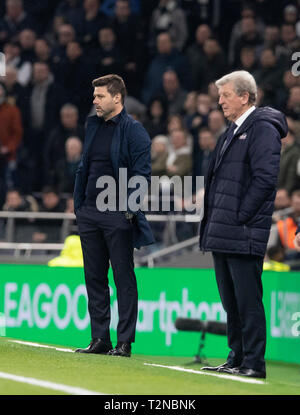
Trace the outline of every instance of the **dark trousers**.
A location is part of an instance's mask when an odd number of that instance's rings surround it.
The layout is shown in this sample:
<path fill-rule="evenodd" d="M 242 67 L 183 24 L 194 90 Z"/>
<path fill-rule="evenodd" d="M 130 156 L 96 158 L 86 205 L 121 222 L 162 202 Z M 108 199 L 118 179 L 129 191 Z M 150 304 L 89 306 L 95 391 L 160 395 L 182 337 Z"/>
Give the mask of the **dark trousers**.
<path fill-rule="evenodd" d="M 88 308 L 90 316 L 92 338 L 100 338 L 105 341 L 110 341 L 110 293 L 108 283 L 108 269 L 110 260 L 117 292 L 118 309 L 119 319 L 117 329 L 117 342 L 134 342 L 138 307 L 138 297 L 136 279 L 134 271 L 132 231 L 132 225 L 125 217 L 124 212 L 99 212 L 95 207 L 83 206 L 76 213 L 78 228 L 83 252 L 84 270 L 88 299 Z"/>
<path fill-rule="evenodd" d="M 213 256 L 217 283 L 223 307 L 227 314 L 227 325 L 228 345 L 231 350 L 227 359 L 230 364 L 234 366 L 241 366 L 260 371 L 265 371 L 265 362 L 264 358 L 266 343 L 266 327 L 265 314 L 262 299 L 263 291 L 261 277 L 263 266 L 263 257 L 250 255 L 217 253 L 213 251 Z"/>

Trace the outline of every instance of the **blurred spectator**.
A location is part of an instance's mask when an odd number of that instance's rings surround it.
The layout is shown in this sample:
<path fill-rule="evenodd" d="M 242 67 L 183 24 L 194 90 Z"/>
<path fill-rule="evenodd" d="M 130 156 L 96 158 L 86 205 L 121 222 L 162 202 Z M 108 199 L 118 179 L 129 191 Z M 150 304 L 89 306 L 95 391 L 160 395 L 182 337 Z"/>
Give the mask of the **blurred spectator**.
<path fill-rule="evenodd" d="M 202 66 L 204 57 L 204 42 L 212 36 L 212 32 L 210 27 L 206 24 L 202 24 L 197 27 L 195 34 L 195 41 L 188 47 L 186 51 L 186 55 L 189 61 L 191 68 L 192 84 L 192 88 L 196 90 L 200 90 L 201 86 L 201 76 L 198 74 L 202 74 L 203 70 Z"/>
<path fill-rule="evenodd" d="M 241 63 L 240 60 L 240 56 L 242 48 L 247 47 L 252 47 L 257 52 L 258 47 L 264 42 L 258 28 L 256 21 L 251 17 L 244 17 L 241 22 L 241 33 L 234 44 L 234 45 L 229 48 L 229 52 L 228 61 L 229 65 L 233 68 L 235 67 L 239 67 Z"/>
<path fill-rule="evenodd" d="M 23 125 L 25 121 L 29 122 L 26 119 L 26 108 L 27 104 L 25 94 L 25 88 L 18 82 L 17 77 L 17 69 L 12 66 L 6 66 L 6 75 L 0 78 L 2 83 L 4 84 L 6 88 L 7 98 L 7 102 L 10 104 L 15 105 L 19 108 L 22 113 Z"/>
<path fill-rule="evenodd" d="M 158 135 L 166 134 L 167 128 L 166 124 L 167 114 L 167 106 L 165 102 L 162 98 L 155 98 L 149 103 L 145 122 L 143 123 L 145 128 L 150 136 L 151 140 L 152 138 Z"/>
<path fill-rule="evenodd" d="M 228 61 L 229 59 L 229 64 L 233 65 L 234 59 L 234 52 L 237 44 L 240 40 L 244 34 L 245 28 L 243 27 L 245 19 L 253 19 L 256 23 L 256 29 L 259 35 L 262 37 L 265 31 L 265 25 L 261 17 L 256 15 L 254 8 L 252 5 L 246 3 L 242 6 L 241 13 L 241 19 L 236 22 L 233 27 L 230 35 L 229 46 L 228 45 L 229 52 Z"/>
<path fill-rule="evenodd" d="M 277 59 L 281 57 L 282 50 L 282 46 L 280 44 L 281 40 L 280 39 L 280 31 L 278 26 L 271 25 L 267 25 L 265 29 L 263 36 L 263 42 L 261 46 L 257 48 L 259 57 L 261 55 L 261 51 L 265 49 L 271 48 L 274 52 Z"/>
<path fill-rule="evenodd" d="M 298 19 L 298 11 L 296 6 L 292 4 L 290 4 L 286 6 L 283 11 L 283 19 L 284 23 L 286 23 L 294 25 L 297 23 Z"/>
<path fill-rule="evenodd" d="M 187 91 L 182 88 L 178 77 L 176 72 L 172 70 L 168 70 L 163 74 L 163 78 L 162 98 L 166 101 L 167 105 L 167 111 L 168 115 L 179 114 L 183 112 L 183 106 L 187 95 Z"/>
<path fill-rule="evenodd" d="M 135 114 L 137 120 L 139 120 L 144 123 L 146 117 L 147 107 L 135 97 L 128 94 L 125 97 L 124 104 L 125 108 L 128 113 L 129 114 L 133 116 Z"/>
<path fill-rule="evenodd" d="M 64 21 L 68 22 L 74 27 L 79 27 L 83 10 L 82 9 L 82 1 L 80 0 L 61 0 L 55 10 L 55 16 L 59 16 L 63 18 Z"/>
<path fill-rule="evenodd" d="M 107 18 L 100 10 L 101 0 L 83 0 L 83 12 L 81 15 L 81 19 L 77 29 L 76 26 L 76 30 L 86 52 L 87 53 L 92 49 L 98 44 L 98 35 L 100 28 L 107 25 Z"/>
<path fill-rule="evenodd" d="M 191 151 L 187 141 L 187 132 L 183 130 L 175 130 L 171 132 L 170 142 L 171 146 L 169 154 L 167 160 L 167 175 L 171 176 L 177 175 L 183 178 L 183 177 L 191 174 L 192 168 L 192 160 Z"/>
<path fill-rule="evenodd" d="M 261 107 L 265 106 L 264 95 L 264 91 L 260 85 L 258 85 L 257 88 L 257 94 L 256 105 L 257 107 Z"/>
<path fill-rule="evenodd" d="M 52 47 L 51 52 L 51 60 L 53 67 L 54 74 L 61 61 L 66 58 L 66 49 L 69 42 L 77 40 L 76 39 L 76 32 L 73 26 L 67 23 L 63 23 L 58 27 L 58 31 L 57 32 L 58 38 L 54 46 Z"/>
<path fill-rule="evenodd" d="M 4 52 L 6 61 L 6 65 L 12 66 L 16 68 L 17 72 L 17 77 L 18 81 L 21 85 L 26 86 L 29 82 L 31 78 L 32 74 L 32 66 L 31 62 L 27 60 L 23 60 L 21 57 L 21 48 L 19 42 L 9 42 L 4 45 Z"/>
<path fill-rule="evenodd" d="M 23 129 L 21 113 L 19 109 L 16 105 L 7 103 L 7 92 L 4 84 L 0 84 L 0 124 L 1 128 L 0 137 L 0 159 L 2 174 L 4 174 L 4 182 L 7 188 L 15 187 L 17 179 L 16 177 L 17 167 L 17 151 L 23 138 Z"/>
<path fill-rule="evenodd" d="M 144 63 L 144 55 L 147 55 L 147 50 L 144 49 L 145 37 L 140 19 L 132 13 L 129 0 L 117 0 L 115 4 L 114 15 L 112 21 L 112 26 L 116 35 L 118 48 L 121 50 L 124 56 L 124 71 L 123 73 L 127 91 L 135 96 L 139 96 L 140 87 L 142 83 Z"/>
<path fill-rule="evenodd" d="M 73 194 L 75 179 L 76 172 L 79 164 L 82 153 L 82 140 L 77 137 L 69 137 L 65 143 L 65 158 L 59 159 L 55 165 L 54 169 L 53 176 L 51 183 L 60 193 L 64 193 Z"/>
<path fill-rule="evenodd" d="M 4 204 L 3 209 L 4 211 L 8 211 L 31 212 L 37 212 L 38 210 L 38 204 L 36 200 L 33 196 L 29 195 L 22 195 L 18 189 L 13 188 L 7 191 L 5 204 Z"/>
<path fill-rule="evenodd" d="M 207 92 L 210 102 L 210 109 L 218 109 L 219 107 L 219 103 L 218 105 L 219 99 L 219 95 L 217 85 L 216 87 L 215 82 L 211 82 L 208 84 L 208 88 Z"/>
<path fill-rule="evenodd" d="M 170 141 L 170 137 L 173 131 L 178 130 L 182 130 L 187 131 L 187 129 L 183 116 L 182 116 L 179 114 L 172 114 L 174 115 L 170 115 L 167 120 L 167 134 Z"/>
<path fill-rule="evenodd" d="M 300 78 L 293 75 L 291 70 L 289 69 L 283 72 L 280 88 L 279 86 L 278 90 L 276 92 L 276 101 L 275 101 L 277 106 L 279 110 L 285 111 L 291 88 L 295 86 L 300 85 Z"/>
<path fill-rule="evenodd" d="M 207 85 L 211 82 L 215 81 L 224 74 L 227 70 L 227 65 L 226 61 L 225 56 L 219 42 L 216 38 L 210 38 L 205 41 L 203 47 L 204 53 L 202 65 L 202 70 L 199 74 L 198 89 L 203 92 L 207 90 Z"/>
<path fill-rule="evenodd" d="M 290 130 L 288 134 L 282 141 L 282 147 L 280 163 L 280 167 L 278 179 L 278 188 L 283 188 L 287 190 L 288 194 L 292 194 L 292 191 L 296 190 L 298 181 L 297 174 L 297 167 L 300 160 L 300 145 L 296 142 L 294 134 Z"/>
<path fill-rule="evenodd" d="M 71 196 L 67 198 L 66 203 L 66 207 L 64 212 L 66 213 L 70 213 L 74 214 L 74 200 L 72 196 Z"/>
<path fill-rule="evenodd" d="M 288 67 L 291 59 L 291 55 L 296 51 L 300 51 L 300 40 L 297 36 L 295 26 L 292 24 L 285 23 L 281 25 L 280 32 L 281 44 L 282 48 L 280 50 L 281 55 L 285 58 L 286 64 Z"/>
<path fill-rule="evenodd" d="M 183 105 L 184 120 L 187 127 L 190 132 L 193 128 L 193 121 L 196 116 L 197 118 L 197 92 L 195 91 L 189 91 L 191 92 L 187 93 L 186 98 Z"/>
<path fill-rule="evenodd" d="M 219 110 L 215 109 L 210 112 L 208 116 L 208 127 L 214 136 L 215 140 L 217 141 L 221 135 L 222 134 L 223 134 L 226 129 L 226 124 L 224 116 L 221 110 Z"/>
<path fill-rule="evenodd" d="M 169 144 L 167 136 L 163 135 L 158 135 L 153 138 L 151 145 L 151 160 L 152 176 L 160 176 L 167 175 L 167 168 L 166 163 L 168 156 L 169 149 Z"/>
<path fill-rule="evenodd" d="M 7 191 L 5 203 L 2 210 L 12 212 L 38 212 L 38 204 L 34 197 L 30 195 L 22 195 L 18 189 L 11 189 Z M 14 219 L 14 242 L 30 242 L 34 231 L 34 219 L 29 219 Z"/>
<path fill-rule="evenodd" d="M 290 208 L 290 203 L 291 203 L 289 195 L 286 189 L 282 188 L 278 188 L 275 199 L 274 204 L 275 208 L 275 212 L 280 210 Z"/>
<path fill-rule="evenodd" d="M 60 231 L 62 220 L 60 219 L 37 219 L 36 222 L 35 231 L 32 237 L 32 241 L 38 243 L 44 242 L 45 243 L 56 243 L 60 242 Z M 65 211 L 65 204 L 61 199 L 59 193 L 53 188 L 48 186 L 42 189 L 42 199 L 39 205 L 39 212 L 57 213 Z"/>
<path fill-rule="evenodd" d="M 195 0 L 181 0 L 182 6 L 187 16 L 189 26 L 194 33 L 196 27 L 200 24 L 207 24 L 214 32 L 218 33 L 221 25 L 222 25 L 221 29 L 223 34 L 226 38 L 226 42 L 228 37 L 227 30 L 227 23 L 229 23 L 229 27 L 233 26 L 230 17 L 234 16 L 234 10 L 232 6 L 232 0 L 227 0 L 226 2 L 217 0 L 207 0 L 203 1 Z M 229 11 L 231 13 L 225 13 Z"/>
<path fill-rule="evenodd" d="M 69 101 L 77 107 L 79 112 L 79 119 L 81 123 L 84 123 L 91 107 L 91 98 L 93 93 L 92 82 L 93 74 L 83 55 L 83 51 L 78 41 L 70 41 L 66 47 L 66 56 L 57 67 L 56 80 L 64 87 Z"/>
<path fill-rule="evenodd" d="M 124 58 L 118 45 L 116 36 L 114 30 L 110 27 L 104 27 L 99 30 L 98 37 L 99 42 L 98 46 L 95 50 L 94 61 L 95 68 L 94 69 L 94 77 L 102 76 L 113 73 L 122 74 L 124 65 Z"/>
<path fill-rule="evenodd" d="M 198 139 L 197 138 L 198 129 L 202 127 L 207 125 L 208 119 L 208 115 L 212 108 L 212 102 L 211 98 L 208 94 L 200 93 L 197 95 L 196 102 L 196 112 L 194 116 L 191 125 L 189 126 L 190 132 L 194 135 L 196 147 L 198 146 L 197 143 Z"/>
<path fill-rule="evenodd" d="M 173 42 L 174 47 L 178 49 L 178 50 L 182 50 L 184 47 L 188 37 L 188 31 L 185 12 L 179 7 L 177 0 L 160 0 L 157 8 L 152 13 L 149 31 L 150 37 L 150 45 L 154 45 L 155 39 L 158 34 L 162 32 L 168 32 L 170 35 Z"/>
<path fill-rule="evenodd" d="M 258 85 L 260 85 L 264 92 L 264 101 L 266 105 L 271 106 L 276 102 L 277 92 L 280 87 L 284 69 L 279 63 L 276 58 L 274 51 L 270 48 L 263 50 L 261 54 L 260 61 L 260 68 L 255 71 L 254 77 Z"/>
<path fill-rule="evenodd" d="M 193 160 L 193 177 L 195 178 L 198 176 L 206 176 L 211 158 L 216 145 L 216 139 L 214 135 L 209 128 L 204 127 L 199 130 L 198 137 L 198 142 L 199 150 Z"/>
<path fill-rule="evenodd" d="M 289 96 L 284 109 L 286 115 L 292 118 L 292 119 L 300 121 L 300 86 L 296 85 L 298 86 L 293 86 L 289 91 Z"/>
<path fill-rule="evenodd" d="M 162 77 L 164 72 L 169 69 L 175 70 L 184 89 L 189 89 L 190 80 L 189 79 L 189 65 L 186 57 L 176 49 L 174 47 L 169 33 L 165 32 L 158 35 L 156 41 L 157 53 L 149 64 L 145 78 L 142 93 L 142 100 L 147 106 L 150 101 L 162 88 Z"/>
<path fill-rule="evenodd" d="M 281 251 L 282 258 L 281 258 L 283 262 L 288 262 L 297 260 L 300 261 L 300 253 L 295 250 L 294 241 L 295 233 L 300 222 L 300 190 L 297 190 L 292 193 L 291 198 L 291 206 L 292 212 L 285 218 L 278 221 L 276 225 L 277 227 L 277 243 L 275 244 L 278 248 L 276 251 L 277 255 Z M 298 270 L 300 268 L 298 263 Z"/>
<path fill-rule="evenodd" d="M 59 113 L 62 106 L 66 101 L 65 92 L 59 84 L 55 82 L 53 74 L 50 71 L 48 64 L 44 62 L 36 62 L 33 66 L 33 81 L 28 90 L 29 100 L 29 114 L 31 125 L 30 137 L 28 147 L 31 169 L 30 168 L 31 177 L 29 178 L 33 190 L 40 190 L 44 180 L 43 173 L 43 159 L 40 154 L 43 154 L 46 141 L 50 132 L 57 125 L 59 118 Z"/>
<path fill-rule="evenodd" d="M 58 123 L 56 127 L 51 131 L 45 147 L 44 157 L 44 161 L 45 171 L 48 173 L 46 177 L 49 175 L 52 176 L 55 165 L 57 161 L 66 158 L 65 148 L 65 144 L 68 138 L 74 136 L 78 137 L 83 143 L 84 135 L 84 126 L 79 123 L 79 116 L 77 107 L 71 104 L 67 103 L 61 108 L 60 113 L 60 118 Z"/>
<path fill-rule="evenodd" d="M 253 72 L 254 72 L 258 70 L 258 65 L 254 49 L 250 47 L 245 47 L 241 49 L 240 56 L 240 70 L 245 70 L 253 74 Z"/>
<path fill-rule="evenodd" d="M 45 0 L 41 1 L 31 0 L 23 0 L 25 12 L 33 19 L 34 23 L 32 27 L 37 33 L 37 34 L 42 36 L 45 32 L 45 30 L 49 25 L 52 21 L 55 10 L 60 0 Z"/>
<path fill-rule="evenodd" d="M 34 48 L 34 52 L 35 56 L 33 60 L 41 62 L 46 62 L 52 70 L 51 46 L 45 38 L 38 38 L 35 40 Z"/>
<path fill-rule="evenodd" d="M 35 46 L 36 36 L 37 38 L 36 33 L 34 30 L 28 28 L 21 31 L 18 37 L 21 49 L 21 59 L 24 61 L 28 61 L 32 63 L 35 59 L 34 44 Z"/>
<path fill-rule="evenodd" d="M 16 40 L 16 38 L 19 32 L 26 28 L 33 28 L 36 23 L 33 21 L 32 17 L 27 14 L 24 9 L 22 0 L 6 0 L 6 13 L 3 19 L 0 19 L 0 45 L 8 41 Z"/>

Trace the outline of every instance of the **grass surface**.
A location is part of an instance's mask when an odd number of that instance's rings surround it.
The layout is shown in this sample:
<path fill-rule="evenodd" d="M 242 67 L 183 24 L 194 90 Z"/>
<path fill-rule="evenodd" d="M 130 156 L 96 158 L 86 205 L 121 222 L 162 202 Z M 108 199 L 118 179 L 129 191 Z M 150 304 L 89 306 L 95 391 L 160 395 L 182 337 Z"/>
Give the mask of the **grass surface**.
<path fill-rule="evenodd" d="M 221 377 L 216 377 L 204 374 L 190 373 L 176 371 L 166 368 L 144 365 L 147 363 L 179 367 L 200 371 L 201 364 L 187 365 L 194 358 L 134 355 L 130 358 L 126 358 L 100 355 L 87 355 L 67 352 L 46 348 L 33 347 L 28 345 L 15 343 L 12 339 L 0 338 L 0 373 L 11 374 L 81 388 L 100 393 L 118 395 L 300 395 L 300 365 L 296 365 L 273 362 L 267 362 L 267 380 L 262 384 L 252 384 L 244 383 L 230 379 L 225 375 Z M 65 394 L 43 387 L 30 385 L 12 380 L 8 380 L 0 378 L 0 395 L 51 395 Z M 218 359 L 209 359 L 211 365 L 224 363 Z"/>

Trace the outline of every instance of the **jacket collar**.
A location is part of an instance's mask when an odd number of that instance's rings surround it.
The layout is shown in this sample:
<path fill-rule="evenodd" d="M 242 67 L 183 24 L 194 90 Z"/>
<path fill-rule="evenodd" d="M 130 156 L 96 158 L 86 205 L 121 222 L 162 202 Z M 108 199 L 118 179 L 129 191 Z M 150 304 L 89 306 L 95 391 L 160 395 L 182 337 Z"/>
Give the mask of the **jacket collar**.
<path fill-rule="evenodd" d="M 251 126 L 256 115 L 258 110 L 259 109 L 255 108 L 240 126 L 234 135 L 234 136 L 239 135 L 246 131 Z"/>

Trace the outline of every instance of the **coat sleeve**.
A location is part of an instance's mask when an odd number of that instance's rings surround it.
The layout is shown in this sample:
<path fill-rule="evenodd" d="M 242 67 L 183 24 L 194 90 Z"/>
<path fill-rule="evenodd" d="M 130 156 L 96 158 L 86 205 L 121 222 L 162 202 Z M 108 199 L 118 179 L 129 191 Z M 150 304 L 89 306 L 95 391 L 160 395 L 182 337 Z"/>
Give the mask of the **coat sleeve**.
<path fill-rule="evenodd" d="M 151 140 L 147 132 L 140 122 L 134 122 L 130 130 L 128 139 L 129 145 L 130 169 L 130 177 L 141 176 L 146 179 L 147 184 L 149 185 L 151 182 Z M 128 188 L 128 197 L 136 190 L 133 188 Z M 145 194 L 148 192 L 148 185 L 147 189 L 143 189 Z M 135 214 L 138 213 L 133 211 L 129 208 L 128 210 Z"/>
<path fill-rule="evenodd" d="M 76 211 L 81 205 L 84 199 L 84 195 L 85 187 L 83 181 L 82 171 L 83 169 L 83 156 L 82 156 L 76 172 L 75 178 L 74 191 L 73 195 L 74 203 L 74 210 L 76 214 Z"/>
<path fill-rule="evenodd" d="M 280 162 L 281 142 L 280 135 L 276 128 L 269 123 L 264 121 L 258 121 L 253 128 L 253 139 L 249 146 L 249 161 L 251 173 L 251 180 L 248 188 L 240 206 L 238 217 L 238 223 L 245 224 L 253 218 L 264 202 L 270 198 L 276 188 Z"/>

